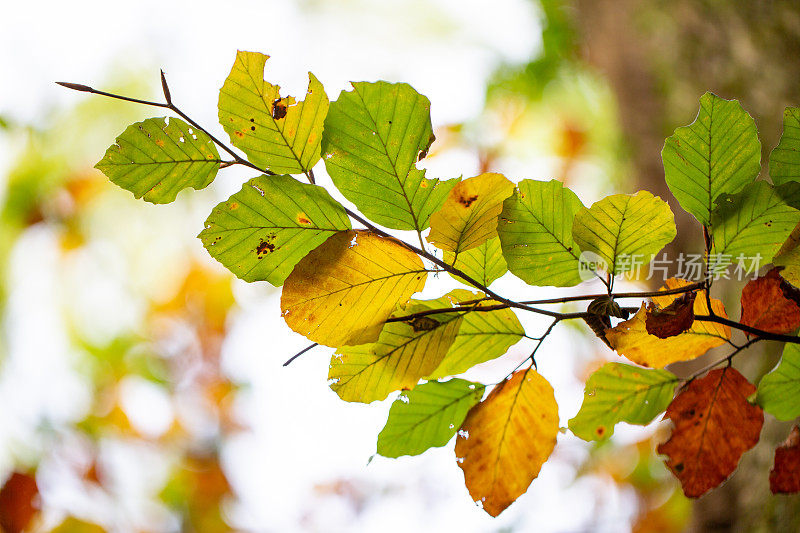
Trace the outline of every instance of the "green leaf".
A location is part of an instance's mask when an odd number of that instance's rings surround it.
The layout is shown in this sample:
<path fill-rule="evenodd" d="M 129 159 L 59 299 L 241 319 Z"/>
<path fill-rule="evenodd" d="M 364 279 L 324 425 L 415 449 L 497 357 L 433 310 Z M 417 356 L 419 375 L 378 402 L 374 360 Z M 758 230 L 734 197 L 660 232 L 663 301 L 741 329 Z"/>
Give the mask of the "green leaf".
<path fill-rule="evenodd" d="M 781 361 L 777 368 L 762 378 L 758 386 L 757 397 L 757 402 L 766 411 L 780 420 L 790 420 L 800 416 L 800 347 L 796 344 L 786 344 L 783 352 Z"/>
<path fill-rule="evenodd" d="M 249 161 L 260 167 L 278 174 L 289 174 L 307 172 L 319 161 L 323 125 L 329 106 L 328 98 L 321 83 L 310 72 L 308 92 L 304 101 L 297 104 L 292 96 L 280 97 L 280 87 L 264 81 L 264 66 L 269 56 L 254 52 L 238 51 L 233 67 L 220 92 L 218 107 L 220 123 L 229 135 L 233 145 L 242 150 L 247 156 Z"/>
<path fill-rule="evenodd" d="M 673 215 L 668 205 L 662 200 L 646 191 L 640 191 L 634 195 L 615 195 L 609 196 L 593 204 L 591 208 L 583 208 L 575 217 L 573 225 L 573 236 L 582 251 L 596 253 L 609 267 L 609 272 L 616 275 L 632 269 L 638 264 L 647 264 L 660 249 L 674 239 L 676 231 Z"/>
<path fill-rule="evenodd" d="M 268 176 L 264 175 L 251 180 L 225 202 L 216 206 L 205 223 L 205 229 L 198 235 L 209 254 L 242 279 L 249 282 L 265 280 L 276 286 L 280 286 L 298 262 L 309 252 L 324 242 L 336 231 L 350 229 L 350 222 L 342 206 L 332 198 L 324 188 L 315 185 L 303 184 L 287 175 Z"/>
<path fill-rule="evenodd" d="M 415 163 L 425 156 L 434 139 L 430 118 L 430 101 L 405 83 L 393 84 L 381 81 L 373 83 L 361 82 L 353 83 L 353 91 L 343 91 L 331 107 L 325 122 L 322 149 L 327 170 L 337 188 L 370 219 L 388 228 L 421 231 L 428 227 L 431 214 L 440 209 L 450 190 L 457 184 L 458 180 L 439 181 L 425 178 L 425 171 L 416 168 Z"/>
<path fill-rule="evenodd" d="M 615 425 L 622 421 L 643 426 L 649 423 L 671 403 L 678 380 L 676 376 L 668 371 L 657 369 L 645 369 L 620 363 L 607 363 L 591 375 L 586 384 L 583 403 L 577 415 L 569 421 L 569 428 L 577 436 L 587 441 L 606 439 L 613 434 Z"/>
<path fill-rule="evenodd" d="M 783 133 L 779 143 L 770 154 L 769 165 L 770 176 L 775 186 L 794 181 L 800 182 L 800 108 L 792 107 L 787 107 L 784 112 Z"/>
<path fill-rule="evenodd" d="M 722 193 L 735 194 L 748 184 L 753 182 L 759 173 L 761 152 L 755 122 L 736 100 L 726 100 L 707 92 L 700 99 L 700 108 L 696 119 L 692 124 L 676 129 L 674 134 L 666 139 L 662 154 L 666 181 L 670 189 L 685 210 L 692 214 L 703 224 L 709 225 L 716 200 Z"/>
<path fill-rule="evenodd" d="M 333 355 L 328 376 L 333 390 L 345 401 L 366 403 L 385 399 L 391 391 L 414 388 L 421 379 L 433 371 L 443 359 L 458 332 L 462 319 L 459 313 L 441 313 L 427 316 L 421 319 L 407 322 L 386 322 L 376 343 L 342 347 Z M 399 308 L 392 316 L 404 316 L 430 309 L 448 307 L 449 300 L 447 296 L 430 301 L 412 300 L 408 306 Z"/>
<path fill-rule="evenodd" d="M 445 251 L 443 255 L 444 261 L 460 270 L 482 284 L 487 287 L 494 281 L 504 275 L 508 269 L 501 248 L 499 238 L 495 237 L 472 249 L 459 253 L 456 259 L 454 253 Z M 451 274 L 451 277 L 457 281 L 465 283 L 462 279 Z"/>
<path fill-rule="evenodd" d="M 428 379 L 435 379 L 460 374 L 479 364 L 504 355 L 510 347 L 518 342 L 525 333 L 515 313 L 509 309 L 498 309 L 500 310 L 467 312 L 463 316 L 461 325 L 453 342 L 444 358 L 435 370 L 425 377 Z M 447 295 L 455 303 L 466 302 L 482 297 L 481 293 L 477 294 L 458 288 Z M 484 301 L 478 307 L 497 305 L 495 301 Z"/>
<path fill-rule="evenodd" d="M 431 228 L 427 240 L 443 250 L 457 254 L 471 249 L 496 236 L 497 218 L 502 210 L 503 202 L 514 190 L 514 184 L 501 174 L 493 173 L 486 173 L 461 181 L 451 190 L 441 209 L 433 214 L 430 220 Z"/>
<path fill-rule="evenodd" d="M 380 455 L 394 458 L 404 455 L 418 455 L 432 447 L 440 447 L 446 445 L 460 427 L 469 410 L 481 400 L 485 387 L 481 384 L 471 382 L 460 379 L 452 379 L 446 382 L 431 381 L 420 385 L 408 392 L 403 392 L 398 400 L 393 403 L 385 426 L 378 436 L 377 450 Z"/>
<path fill-rule="evenodd" d="M 751 260 L 742 262 L 748 272 L 770 262 L 786 240 L 800 220 L 800 211 L 788 205 L 777 189 L 766 182 L 760 181 L 749 185 L 738 194 L 721 196 L 711 217 L 711 233 L 713 240 L 712 254 L 717 254 L 713 260 L 716 265 L 726 265 L 738 257 L 745 258 L 761 257 L 758 261 Z"/>
<path fill-rule="evenodd" d="M 518 185 L 517 191 L 505 201 L 497 228 L 509 270 L 528 284 L 537 285 L 573 286 L 581 282 L 578 265 L 579 254 L 573 239 L 573 219 L 584 206 L 576 195 L 557 180 L 547 181 L 522 180 Z"/>
<path fill-rule="evenodd" d="M 221 160 L 212 140 L 201 131 L 196 130 L 178 118 L 159 117 L 132 124 L 116 139 L 116 143 L 107 149 L 104 158 L 94 166 L 119 186 L 133 193 L 135 197 L 157 204 L 173 202 L 180 191 L 188 187 L 199 190 L 209 185 L 216 175 Z"/>

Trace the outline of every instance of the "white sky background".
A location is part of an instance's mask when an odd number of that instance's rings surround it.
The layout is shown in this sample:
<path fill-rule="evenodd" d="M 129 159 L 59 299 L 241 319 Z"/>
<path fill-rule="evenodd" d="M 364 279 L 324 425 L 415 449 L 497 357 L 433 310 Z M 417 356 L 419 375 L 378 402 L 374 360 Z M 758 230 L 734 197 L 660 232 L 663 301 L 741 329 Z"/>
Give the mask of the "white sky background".
<path fill-rule="evenodd" d="M 406 81 L 431 100 L 433 126 L 475 118 L 482 108 L 486 78 L 501 61 L 524 61 L 541 44 L 533 3 L 526 0 L 465 1 L 461 0 L 378 0 L 234 1 L 220 2 L 139 0 L 125 3 L 86 0 L 10 2 L 3 6 L 0 36 L 0 113 L 20 123 L 40 123 L 54 110 L 68 107 L 89 96 L 55 86 L 56 79 L 101 87 L 115 72 L 151 70 L 155 85 L 159 67 L 165 69 L 176 104 L 221 139 L 228 139 L 217 124 L 216 96 L 239 48 L 269 54 L 266 79 L 282 86 L 283 94 L 304 95 L 309 69 L 322 81 L 332 101 L 350 80 Z M 574 531 L 593 522 L 606 531 L 626 531 L 630 508 L 614 489 L 589 478 L 572 485 L 572 464 L 584 453 L 571 437 L 560 436 L 555 455 L 566 461 L 549 461 L 526 495 L 495 520 L 471 503 L 450 445 L 415 458 L 366 460 L 374 453 L 376 436 L 385 421 L 390 401 L 368 405 L 342 403 L 326 384 L 329 351 L 318 348 L 285 369 L 280 364 L 307 342 L 289 331 L 279 316 L 278 300 L 261 286 L 249 286 L 237 280 L 237 295 L 241 308 L 223 354 L 230 375 L 253 385 L 242 397 L 241 408 L 253 431 L 227 443 L 223 460 L 241 501 L 229 510 L 239 526 L 254 531 L 296 531 L 305 515 L 314 514 L 303 524 L 311 531 L 495 531 L 513 526 L 522 531 Z M 46 234 L 28 237 L 11 273 L 20 284 L 10 305 L 15 316 L 11 373 L 0 385 L 0 399 L 9 396 L 8 381 L 26 384 L 14 394 L 27 394 L 30 402 L 16 402 L 14 409 L 74 412 L 86 407 L 79 383 L 64 377 L 68 368 L 55 309 L 45 313 L 24 303 L 51 290 L 37 281 L 60 273 L 20 271 L 26 260 L 51 248 Z M 579 406 L 571 365 L 576 352 L 592 353 L 592 345 L 561 327 L 537 356 L 541 373 L 553 383 L 561 407 L 562 427 Z M 90 257 L 74 266 L 86 280 L 87 313 L 102 316 L 103 306 L 114 305 L 124 311 L 116 323 L 101 325 L 111 331 L 132 322 L 137 311 L 119 303 L 125 293 L 103 282 L 103 272 Z M 315 498 L 311 487 L 341 478 L 350 479 L 378 493 L 358 518 L 341 500 Z M 522 342 L 503 360 L 473 374 L 489 382 L 500 380 L 531 348 Z M 475 176 L 476 160 L 468 156 L 462 161 L 428 162 L 432 177 Z M 248 173 L 230 171 L 217 178 L 216 191 L 221 199 L 238 189 Z M 172 229 L 192 239 L 212 205 Z M 507 277 L 497 283 L 497 291 L 511 295 L 523 284 Z M 9 163 L 11 149 L 0 142 L 0 176 Z M 157 219 L 150 222 L 142 239 L 161 237 Z M 547 323 L 528 319 L 523 323 L 533 336 Z M 444 283 L 425 291 L 432 298 L 447 290 Z M 61 401 L 60 395 L 72 393 L 74 406 Z M 78 299 L 83 286 L 64 290 Z M 27 336 L 25 332 L 49 330 L 49 335 Z M 168 270 L 174 266 L 167 262 L 150 268 Z M 508 176 L 513 180 L 543 175 Z M 595 509 L 595 498 L 605 505 Z"/>

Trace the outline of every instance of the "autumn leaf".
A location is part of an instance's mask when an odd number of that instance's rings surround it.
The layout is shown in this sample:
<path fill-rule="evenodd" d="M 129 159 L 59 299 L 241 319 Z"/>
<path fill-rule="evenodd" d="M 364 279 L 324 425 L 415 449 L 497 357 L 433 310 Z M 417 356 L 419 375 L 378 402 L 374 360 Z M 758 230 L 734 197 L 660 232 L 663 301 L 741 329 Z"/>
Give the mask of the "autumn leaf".
<path fill-rule="evenodd" d="M 330 346 L 365 344 L 377 340 L 384 322 L 399 303 L 404 303 L 416 292 L 423 288 L 427 274 L 421 259 L 397 241 L 365 231 L 344 231 L 335 234 L 300 261 L 286 280 L 281 299 L 282 315 L 290 328 L 315 342 Z"/>
<path fill-rule="evenodd" d="M 771 414 L 780 420 L 792 420 L 800 415 L 800 348 L 797 344 L 787 343 L 783 350 L 780 364 L 774 370 L 763 377 L 759 383 L 758 390 L 757 403 L 763 407 L 765 411 Z"/>
<path fill-rule="evenodd" d="M 672 399 L 674 389 L 678 381 L 676 376 L 669 371 L 644 369 L 620 363 L 607 363 L 589 377 L 586 383 L 583 403 L 577 415 L 569 421 L 569 428 L 577 436 L 585 440 L 603 440 L 611 436 L 617 423 L 623 421 L 633 424 L 644 425 L 648 424 L 665 409 Z"/>
<path fill-rule="evenodd" d="M 778 268 L 773 268 L 765 275 L 749 282 L 742 291 L 741 302 L 741 323 L 756 328 L 769 332 L 779 334 L 788 334 L 800 327 L 800 307 L 795 300 L 787 298 L 787 292 L 792 288 L 780 277 Z"/>
<path fill-rule="evenodd" d="M 689 329 L 677 335 L 662 339 L 648 333 L 646 323 L 647 309 L 643 304 L 639 311 L 630 319 L 605 332 L 606 338 L 617 353 L 642 366 L 661 368 L 674 362 L 694 359 L 714 347 L 724 344 L 731 335 L 730 327 L 721 324 L 696 320 Z M 695 315 L 707 315 L 708 310 L 704 291 L 698 291 L 694 303 L 693 311 Z M 681 295 L 664 295 L 652 298 L 653 303 L 664 309 Z M 660 290 L 675 289 L 690 284 L 685 280 L 670 278 Z M 711 302 L 715 315 L 727 318 L 722 302 L 712 298 Z"/>
<path fill-rule="evenodd" d="M 453 437 L 471 408 L 482 399 L 485 387 L 481 384 L 455 378 L 445 382 L 431 381 L 418 386 L 411 391 L 405 392 L 393 403 L 385 426 L 378 436 L 377 452 L 384 457 L 398 457 L 402 455 L 417 455 L 432 447 L 444 446 Z"/>
<path fill-rule="evenodd" d="M 794 426 L 789 436 L 775 451 L 774 464 L 769 475 L 770 489 L 773 494 L 786 493 L 793 493 L 800 492 L 800 427 Z"/>
<path fill-rule="evenodd" d="M 497 218 L 503 208 L 503 201 L 514 191 L 514 184 L 501 174 L 493 173 L 487 173 L 461 181 L 451 189 L 440 210 L 434 213 L 430 218 L 431 229 L 427 240 L 442 250 L 453 252 L 457 257 L 459 253 L 473 248 L 497 236 Z"/>
<path fill-rule="evenodd" d="M 677 298 L 664 309 L 653 308 L 649 305 L 646 312 L 646 329 L 648 334 L 653 335 L 661 339 L 668 338 L 682 333 L 690 328 L 694 321 L 694 302 L 696 293 L 690 291 Z"/>
<path fill-rule="evenodd" d="M 385 399 L 391 391 L 414 388 L 421 379 L 436 369 L 445 356 L 454 340 L 462 320 L 460 312 L 434 314 L 407 321 L 388 322 L 384 325 L 376 342 L 369 344 L 339 348 L 332 358 L 328 376 L 333 390 L 345 401 L 369 403 L 373 401 Z M 448 296 L 426 302 L 413 300 L 406 306 L 401 306 L 392 316 L 399 317 L 421 312 L 426 310 L 447 307 Z"/>
<path fill-rule="evenodd" d="M 305 101 L 297 103 L 293 97 L 280 97 L 280 86 L 264 82 L 264 67 L 269 56 L 255 52 L 238 51 L 232 68 L 220 91 L 218 107 L 220 123 L 230 137 L 232 144 L 243 151 L 251 163 L 278 174 L 295 174 L 308 171 L 320 160 L 320 147 L 323 125 L 329 106 L 328 98 L 321 83 L 310 72 L 308 90 Z"/>
<path fill-rule="evenodd" d="M 106 533 L 106 530 L 102 527 L 96 524 L 84 521 L 70 516 L 49 532 L 52 533 Z"/>
<path fill-rule="evenodd" d="M 482 504 L 484 510 L 492 516 L 497 516 L 526 491 L 555 447 L 559 427 L 558 410 L 552 387 L 539 373 L 532 369 L 515 372 L 511 378 L 496 386 L 485 400 L 471 410 L 460 430 L 455 449 L 458 464 L 464 473 L 466 485 L 473 500 Z"/>
<path fill-rule="evenodd" d="M 25 530 L 38 512 L 38 500 L 39 490 L 35 478 L 31 475 L 18 472 L 13 472 L 0 490 L 0 531 L 7 533 L 19 533 Z"/>
<path fill-rule="evenodd" d="M 667 465 L 681 482 L 686 497 L 698 497 L 719 485 L 729 477 L 735 469 L 743 453 L 751 448 L 758 442 L 764 418 L 762 409 L 749 403 L 747 398 L 757 390 L 733 367 L 726 368 L 713 370 L 703 377 L 690 382 L 687 388 L 674 399 L 667 409 L 665 417 L 670 419 L 674 425 L 671 439 L 657 447 L 658 454 L 668 455 Z"/>
<path fill-rule="evenodd" d="M 453 252 L 444 251 L 443 260 L 463 272 L 486 287 L 490 286 L 493 282 L 505 274 L 509 270 L 502 252 L 500 241 L 498 237 L 494 237 L 475 247 L 460 253 L 456 256 Z M 467 283 L 463 279 L 456 275 L 449 273 L 450 277 L 461 283 Z"/>
<path fill-rule="evenodd" d="M 115 144 L 108 148 L 103 158 L 95 167 L 104 173 L 115 184 L 133 193 L 135 198 L 142 198 L 146 201 L 158 204 L 173 202 L 180 191 L 188 187 L 202 189 L 209 185 L 216 175 L 221 161 L 214 143 L 209 136 L 177 118 L 152 118 L 130 125 L 116 140 Z"/>

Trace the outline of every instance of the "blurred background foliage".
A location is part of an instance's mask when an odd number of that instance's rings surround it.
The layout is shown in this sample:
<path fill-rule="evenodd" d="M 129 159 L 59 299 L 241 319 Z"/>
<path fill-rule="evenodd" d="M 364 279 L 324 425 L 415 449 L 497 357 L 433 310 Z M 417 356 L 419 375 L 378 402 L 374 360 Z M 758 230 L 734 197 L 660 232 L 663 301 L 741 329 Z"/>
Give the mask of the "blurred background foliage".
<path fill-rule="evenodd" d="M 239 317 L 242 294 L 231 275 L 212 261 L 193 237 L 219 194 L 214 188 L 182 195 L 168 209 L 134 201 L 91 167 L 128 123 L 153 115 L 148 110 L 90 97 L 73 109 L 55 111 L 41 124 L 19 124 L 0 111 L 0 139 L 14 156 L 0 195 L 0 304 L 4 316 L 0 346 L 0 530 L 8 532 L 182 531 L 212 533 L 248 528 L 236 522 L 237 488 L 222 457 L 224 443 L 248 429 L 250 420 L 236 404 L 248 384 L 232 376 L 221 357 L 223 343 Z M 707 90 L 739 100 L 757 121 L 765 157 L 779 139 L 783 106 L 800 104 L 800 8 L 795 1 L 742 2 L 717 0 L 531 0 L 538 14 L 541 44 L 527 62 L 499 65 L 487 84 L 484 110 L 462 123 L 435 124 L 437 138 L 429 157 L 432 162 L 473 158 L 477 171 L 500 171 L 513 178 L 562 179 L 588 204 L 609 193 L 648 189 L 668 200 L 677 214 L 681 212 L 663 181 L 660 152 L 665 136 L 695 117 L 698 97 Z M 620 436 L 580 454 L 562 450 L 560 460 L 574 465 L 574 484 L 584 484 L 596 514 L 585 526 L 587 531 L 800 531 L 800 502 L 797 497 L 769 497 L 766 482 L 772 450 L 788 431 L 773 423 L 729 483 L 697 502 L 687 501 L 653 450 L 665 438 L 664 427 Z M 298 530 L 326 530 L 315 513 L 329 505 L 348 507 L 355 516 L 396 496 L 398 487 L 390 483 L 377 487 L 354 476 L 318 481 Z M 669 251 L 700 250 L 701 234 L 687 215 L 677 217 L 679 238 Z M 110 81 L 104 88 L 145 98 L 155 90 L 141 75 Z M 425 5 L 419 5 L 417 32 L 439 32 L 458 25 L 457 16 L 436 10 L 436 24 L 424 17 Z M 574 367 L 579 382 L 611 355 L 595 343 Z M 302 9 L 347 16 L 347 9 L 364 10 L 364 2 L 300 2 Z M 610 524 L 602 511 L 606 490 L 623 496 L 631 512 Z M 769 368 L 770 359 L 744 368 L 751 380 Z M 60 348 L 30 338 L 58 336 Z M 511 530 L 537 523 L 534 518 L 510 523 Z M 266 298 L 274 292 L 265 288 L 255 295 Z M 682 365 L 675 372 L 692 371 L 692 365 Z M 29 357 L 38 347 L 49 352 Z M 345 524 L 327 530 L 347 530 Z"/>

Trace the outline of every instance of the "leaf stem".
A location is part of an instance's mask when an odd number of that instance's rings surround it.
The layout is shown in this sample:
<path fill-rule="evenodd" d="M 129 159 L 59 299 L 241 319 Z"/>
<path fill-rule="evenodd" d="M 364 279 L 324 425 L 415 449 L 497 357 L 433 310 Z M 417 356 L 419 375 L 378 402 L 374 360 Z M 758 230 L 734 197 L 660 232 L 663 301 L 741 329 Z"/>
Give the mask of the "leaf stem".
<path fill-rule="evenodd" d="M 282 366 L 285 367 L 292 363 L 293 361 L 305 353 L 318 346 L 318 343 L 314 343 L 306 347 L 294 355 L 284 363 L 283 364 Z"/>

